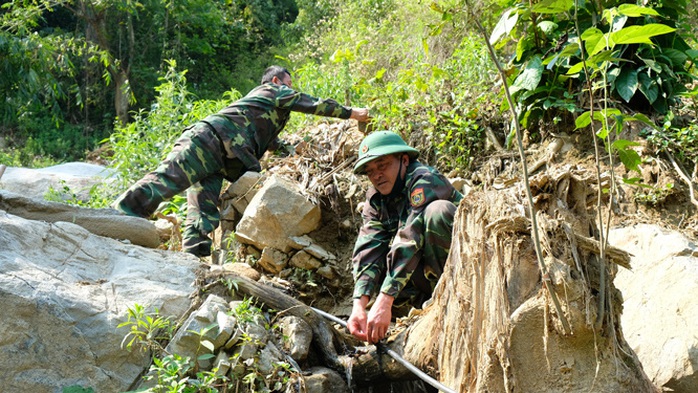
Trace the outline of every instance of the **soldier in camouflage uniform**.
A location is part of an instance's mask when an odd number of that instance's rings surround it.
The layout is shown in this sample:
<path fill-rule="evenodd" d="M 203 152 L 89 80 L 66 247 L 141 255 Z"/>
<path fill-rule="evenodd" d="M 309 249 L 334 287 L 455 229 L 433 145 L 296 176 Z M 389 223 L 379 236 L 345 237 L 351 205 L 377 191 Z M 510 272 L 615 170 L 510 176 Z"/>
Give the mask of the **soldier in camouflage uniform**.
<path fill-rule="evenodd" d="M 211 254 L 211 239 L 207 236 L 219 225 L 218 201 L 224 179 L 234 182 L 246 171 L 262 171 L 259 160 L 268 149 L 272 150 L 279 145 L 278 135 L 283 129 L 293 111 L 316 115 L 363 121 L 368 119 L 368 109 L 345 107 L 330 99 L 321 99 L 293 90 L 289 71 L 279 66 L 271 66 L 264 73 L 261 84 L 244 97 L 218 112 L 186 128 L 171 152 L 155 171 L 148 173 L 115 201 L 114 206 L 124 214 L 148 218 L 155 212 L 159 204 L 187 189 L 188 212 L 183 231 L 183 250 L 198 256 L 206 256 Z"/>
<path fill-rule="evenodd" d="M 384 337 L 390 324 L 392 314 L 398 311 L 397 307 L 402 304 L 420 307 L 422 302 L 429 298 L 442 272 L 450 248 L 454 214 L 462 196 L 447 179 L 433 168 L 415 161 L 419 152 L 406 144 L 399 135 L 388 131 L 378 131 L 367 136 L 359 146 L 359 157 L 354 169 L 356 174 L 366 174 L 373 185 L 368 191 L 363 211 L 364 222 L 355 244 L 352 262 L 355 283 L 353 295 L 354 300 L 352 312 L 348 322 L 349 331 L 360 340 L 375 343 Z M 368 314 L 366 308 L 371 296 L 377 292 L 377 297 Z"/>

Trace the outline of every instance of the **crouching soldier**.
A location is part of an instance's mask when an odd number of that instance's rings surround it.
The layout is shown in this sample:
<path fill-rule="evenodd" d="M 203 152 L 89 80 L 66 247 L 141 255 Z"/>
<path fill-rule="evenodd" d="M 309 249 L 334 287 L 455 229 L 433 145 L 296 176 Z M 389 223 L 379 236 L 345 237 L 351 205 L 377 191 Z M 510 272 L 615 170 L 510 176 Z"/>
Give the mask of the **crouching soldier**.
<path fill-rule="evenodd" d="M 421 303 L 429 298 L 442 272 L 451 245 L 453 218 L 462 196 L 445 177 L 433 168 L 416 161 L 420 152 L 406 144 L 400 136 L 390 131 L 378 131 L 367 136 L 360 144 L 354 173 L 367 175 L 372 185 L 367 192 L 363 213 L 363 224 L 355 244 L 352 261 L 354 278 L 353 307 L 348 323 L 349 331 L 358 339 L 374 343 L 386 336 L 395 307 L 405 304 L 421 308 Z M 366 308 L 372 295 L 378 294 L 368 314 Z"/>

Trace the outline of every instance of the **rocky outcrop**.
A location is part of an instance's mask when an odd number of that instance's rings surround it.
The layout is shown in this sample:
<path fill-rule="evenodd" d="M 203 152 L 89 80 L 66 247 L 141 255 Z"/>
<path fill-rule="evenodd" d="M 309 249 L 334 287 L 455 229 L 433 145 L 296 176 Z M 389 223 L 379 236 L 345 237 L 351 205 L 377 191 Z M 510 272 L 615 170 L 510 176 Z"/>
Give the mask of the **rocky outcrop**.
<path fill-rule="evenodd" d="M 97 235 L 118 239 L 127 240 L 134 244 L 154 248 L 160 246 L 160 236 L 153 222 L 140 218 L 123 215 L 112 209 L 91 209 L 54 202 L 48 202 L 40 199 L 32 198 L 2 190 L 0 190 L 0 210 L 30 220 L 39 220 L 49 222 L 68 222 L 76 224 Z"/>
<path fill-rule="evenodd" d="M 116 327 L 126 320 L 129 308 L 139 303 L 149 312 L 159 311 L 160 315 L 178 319 L 189 307 L 198 260 L 186 254 L 149 249 L 98 236 L 73 223 L 61 221 L 51 223 L 29 220 L 0 211 L 0 299 L 3 315 L 0 319 L 0 376 L 3 391 L 12 392 L 60 393 L 65 387 L 80 386 L 99 392 L 119 392 L 128 390 L 151 361 L 148 353 L 136 351 L 129 352 L 121 348 L 122 340 L 129 329 Z"/>
<path fill-rule="evenodd" d="M 329 288 L 335 292 L 343 284 L 337 272 L 344 269 L 337 266 L 339 262 L 338 257 L 318 244 L 309 234 L 318 229 L 321 224 L 321 210 L 319 206 L 302 195 L 296 184 L 279 176 L 264 177 L 259 174 L 252 173 L 245 175 L 229 186 L 222 196 L 220 239 L 228 239 L 229 234 L 235 233 L 235 239 L 242 245 L 237 253 L 237 259 L 244 261 L 253 266 L 261 272 L 288 280 L 307 296 L 311 297 L 322 288 Z M 220 246 L 225 256 L 229 251 L 229 242 L 222 241 Z M 316 284 L 322 282 L 322 287 Z"/>
<path fill-rule="evenodd" d="M 698 297 L 698 245 L 679 233 L 663 229 L 654 225 L 642 224 L 612 230 L 609 239 L 612 244 L 632 254 L 631 264 L 632 270 L 621 269 L 616 277 L 615 284 L 622 292 L 624 300 L 621 322 L 628 343 L 633 349 L 642 363 L 645 371 L 655 385 L 666 391 L 681 393 L 698 392 Z"/>
<path fill-rule="evenodd" d="M 27 197 L 43 199 L 47 192 L 53 190 L 57 196 L 60 195 L 85 201 L 89 199 L 90 189 L 95 186 L 110 181 L 114 175 L 114 171 L 99 165 L 77 162 L 73 162 L 37 169 L 14 167 L 7 167 L 4 173 L 0 178 L 0 188 Z M 67 187 L 69 193 L 63 193 Z"/>
<path fill-rule="evenodd" d="M 198 370 L 208 370 L 231 381 L 244 381 L 249 391 L 268 390 L 281 391 L 284 386 L 288 387 L 287 392 L 295 392 L 293 386 L 301 385 L 306 387 L 305 391 L 311 393 L 334 392 L 349 392 L 347 384 L 337 372 L 317 365 L 303 368 L 299 365 L 307 365 L 314 330 L 302 319 L 292 315 L 280 317 L 276 324 L 268 319 L 268 314 L 264 313 L 249 300 L 234 300 L 229 302 L 217 295 L 209 295 L 197 309 L 184 322 L 167 347 L 165 352 L 195 362 Z M 155 387 L 158 378 L 151 374 L 138 384 L 138 389 Z"/>

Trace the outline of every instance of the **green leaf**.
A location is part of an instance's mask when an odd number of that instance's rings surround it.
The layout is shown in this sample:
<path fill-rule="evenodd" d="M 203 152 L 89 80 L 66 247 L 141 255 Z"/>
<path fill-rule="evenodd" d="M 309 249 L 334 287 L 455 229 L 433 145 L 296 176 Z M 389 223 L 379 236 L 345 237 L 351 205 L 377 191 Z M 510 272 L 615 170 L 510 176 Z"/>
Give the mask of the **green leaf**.
<path fill-rule="evenodd" d="M 616 32 L 611 33 L 611 38 L 615 44 L 641 44 L 643 43 L 652 45 L 650 38 L 656 36 L 670 33 L 675 31 L 676 29 L 663 24 L 658 24 L 654 23 L 640 26 L 636 25 L 626 27 Z"/>
<path fill-rule="evenodd" d="M 638 153 L 634 150 L 627 148 L 633 146 L 638 146 L 640 143 L 626 140 L 620 139 L 613 142 L 612 146 L 618 153 L 620 159 L 624 166 L 630 170 L 640 172 L 639 166 L 641 162 L 641 158 Z"/>
<path fill-rule="evenodd" d="M 570 67 L 566 73 L 568 75 L 573 75 L 578 73 L 582 71 L 584 67 L 585 63 L 586 62 L 581 62 L 577 63 L 571 67 Z"/>
<path fill-rule="evenodd" d="M 615 81 L 615 89 L 623 99 L 627 102 L 633 97 L 639 85 L 638 81 L 637 70 L 627 67 L 622 69 Z"/>
<path fill-rule="evenodd" d="M 212 354 L 208 353 L 210 354 L 203 354 L 197 357 L 198 360 L 206 360 L 210 359 L 215 358 L 216 355 Z"/>
<path fill-rule="evenodd" d="M 688 55 L 684 52 L 676 49 L 670 48 L 666 48 L 661 51 L 665 56 L 669 58 L 674 66 L 679 67 L 683 66 L 688 59 Z"/>
<path fill-rule="evenodd" d="M 606 139 L 609 133 L 609 129 L 604 126 L 595 134 L 601 139 Z"/>
<path fill-rule="evenodd" d="M 622 139 L 617 139 L 619 140 L 614 141 L 612 145 L 615 148 L 620 150 L 621 149 L 626 149 L 630 146 L 640 146 L 639 142 Z"/>
<path fill-rule="evenodd" d="M 657 99 L 659 95 L 659 88 L 655 80 L 654 80 L 646 73 L 643 72 L 638 74 L 639 88 L 642 93 L 646 97 L 650 104 L 654 103 Z"/>
<path fill-rule="evenodd" d="M 525 38 L 518 40 L 516 47 L 516 58 L 518 62 L 522 59 L 524 51 L 525 51 L 526 38 Z"/>
<path fill-rule="evenodd" d="M 614 51 L 610 50 L 606 50 L 595 54 L 587 59 L 586 63 L 580 62 L 574 65 L 567 71 L 566 75 L 572 75 L 581 72 L 585 63 L 589 69 L 590 68 L 593 70 L 597 70 L 602 63 L 606 61 L 611 61 L 613 62 L 620 61 L 620 59 L 613 57 Z"/>
<path fill-rule="evenodd" d="M 211 341 L 207 340 L 202 340 L 201 343 L 202 346 L 213 352 L 215 349 L 214 345 Z"/>
<path fill-rule="evenodd" d="M 532 90 L 536 88 L 540 82 L 543 71 L 542 59 L 538 56 L 533 56 L 522 73 L 517 77 L 512 86 L 512 90 L 515 92 L 521 90 Z"/>
<path fill-rule="evenodd" d="M 637 113 L 636 115 L 624 117 L 626 121 L 639 121 L 651 127 L 656 130 L 660 130 L 659 129 L 655 123 L 645 115 L 641 113 Z"/>
<path fill-rule="evenodd" d="M 493 44 L 500 40 L 503 36 L 508 35 L 512 31 L 516 24 L 518 20 L 519 16 L 519 12 L 514 9 L 509 9 L 504 12 L 500 18 L 492 33 L 490 37 L 490 43 Z"/>
<path fill-rule="evenodd" d="M 578 116 L 575 122 L 575 129 L 580 129 L 589 126 L 591 123 L 591 118 L 590 113 L 591 112 L 587 111 Z"/>
<path fill-rule="evenodd" d="M 621 4 L 617 9 L 619 14 L 631 17 L 639 17 L 645 15 L 659 16 L 660 15 L 657 11 L 652 8 L 645 7 L 632 4 Z"/>
<path fill-rule="evenodd" d="M 584 46 L 586 50 L 590 55 L 599 42 L 602 42 L 604 35 L 602 31 L 597 28 L 593 27 L 586 30 L 582 33 L 581 38 L 584 43 Z M 606 41 L 603 41 L 604 46 Z"/>
<path fill-rule="evenodd" d="M 557 23 L 552 22 L 552 21 L 545 20 L 538 23 L 538 28 L 542 31 L 547 35 L 548 35 L 555 31 L 555 30 L 558 26 Z"/>
<path fill-rule="evenodd" d="M 532 8 L 533 12 L 541 14 L 555 14 L 562 13 L 567 11 L 573 7 L 573 0 L 544 0 L 539 3 L 535 4 Z"/>

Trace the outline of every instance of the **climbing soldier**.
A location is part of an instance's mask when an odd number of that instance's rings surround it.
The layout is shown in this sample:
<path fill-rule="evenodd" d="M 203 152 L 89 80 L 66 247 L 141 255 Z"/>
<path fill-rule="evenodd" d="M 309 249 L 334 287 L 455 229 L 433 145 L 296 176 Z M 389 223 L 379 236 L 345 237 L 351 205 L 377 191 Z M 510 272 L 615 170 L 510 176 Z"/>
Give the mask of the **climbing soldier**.
<path fill-rule="evenodd" d="M 356 120 L 364 122 L 368 119 L 368 109 L 345 107 L 330 99 L 321 99 L 293 90 L 291 76 L 287 69 L 277 66 L 271 66 L 265 70 L 260 85 L 239 100 L 185 129 L 166 159 L 155 169 L 133 185 L 115 201 L 114 206 L 127 215 L 149 218 L 156 210 L 159 204 L 187 189 L 188 212 L 183 231 L 183 250 L 200 257 L 210 255 L 212 242 L 208 235 L 215 230 L 219 223 L 218 201 L 224 179 L 234 182 L 246 171 L 261 171 L 259 160 L 266 151 L 275 149 L 280 143 L 278 137 L 293 111 L 316 115 Z"/>
<path fill-rule="evenodd" d="M 352 261 L 354 278 L 353 306 L 347 329 L 357 338 L 374 344 L 386 336 L 393 312 L 399 312 L 401 306 L 421 307 L 422 303 L 429 298 L 442 272 L 450 248 L 454 215 L 462 196 L 445 177 L 433 168 L 416 161 L 420 152 L 406 144 L 400 136 L 390 131 L 378 131 L 367 136 L 360 144 L 354 173 L 367 175 L 372 185 L 368 190 L 363 210 L 363 224 L 355 244 Z M 371 296 L 377 292 L 377 296 L 367 315 L 366 309 Z"/>

